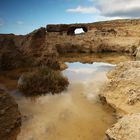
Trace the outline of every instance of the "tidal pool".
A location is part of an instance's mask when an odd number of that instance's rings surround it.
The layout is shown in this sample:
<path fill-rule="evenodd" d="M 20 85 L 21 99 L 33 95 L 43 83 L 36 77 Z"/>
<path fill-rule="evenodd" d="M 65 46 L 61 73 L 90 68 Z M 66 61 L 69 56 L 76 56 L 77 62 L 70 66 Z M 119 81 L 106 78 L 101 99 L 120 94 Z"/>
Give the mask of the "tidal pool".
<path fill-rule="evenodd" d="M 110 127 L 115 121 L 112 115 L 112 110 L 102 105 L 98 99 L 98 95 L 104 83 L 108 80 L 106 76 L 107 71 L 113 68 L 115 65 L 104 63 L 83 64 L 78 62 L 73 63 L 65 63 L 68 65 L 68 69 L 64 70 L 63 74 L 68 77 L 70 84 L 68 90 L 58 95 L 51 95 L 41 96 L 33 100 L 22 97 L 18 97 L 16 98 L 19 105 L 20 112 L 24 116 L 22 124 L 20 133 L 17 140 L 103 140 L 105 133 L 106 129 Z"/>

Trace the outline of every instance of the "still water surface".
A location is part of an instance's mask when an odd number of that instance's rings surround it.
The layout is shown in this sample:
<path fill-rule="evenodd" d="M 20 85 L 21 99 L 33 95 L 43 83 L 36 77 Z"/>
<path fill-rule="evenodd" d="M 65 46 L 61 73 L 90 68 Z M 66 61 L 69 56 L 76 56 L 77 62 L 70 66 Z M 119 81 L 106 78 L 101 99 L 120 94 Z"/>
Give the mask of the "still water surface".
<path fill-rule="evenodd" d="M 58 95 L 51 95 L 41 96 L 34 100 L 28 99 L 23 97 L 21 98 L 16 98 L 19 105 L 20 110 L 23 116 L 23 122 L 20 133 L 18 136 L 18 140 L 102 140 L 104 136 L 106 129 L 112 125 L 114 121 L 111 110 L 102 105 L 99 100 L 98 96 L 100 89 L 107 80 L 106 73 L 115 66 L 107 63 L 102 63 L 84 64 L 77 62 L 73 63 L 67 63 L 69 69 L 63 70 L 63 74 L 68 77 L 70 84 L 68 90 Z"/>

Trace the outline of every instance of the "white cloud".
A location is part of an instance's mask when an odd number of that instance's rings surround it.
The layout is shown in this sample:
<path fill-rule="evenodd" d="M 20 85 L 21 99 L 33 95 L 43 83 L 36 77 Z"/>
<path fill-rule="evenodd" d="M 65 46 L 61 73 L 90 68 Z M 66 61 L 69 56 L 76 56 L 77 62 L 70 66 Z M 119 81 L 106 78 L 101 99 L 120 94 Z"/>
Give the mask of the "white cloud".
<path fill-rule="evenodd" d="M 96 69 L 90 68 L 69 68 L 69 71 L 72 72 L 80 74 L 90 74 L 96 71 Z"/>
<path fill-rule="evenodd" d="M 19 25 L 23 25 L 25 23 L 22 21 L 17 21 L 18 26 Z"/>
<path fill-rule="evenodd" d="M 67 9 L 67 12 L 88 13 L 97 13 L 98 11 L 98 15 L 106 17 L 124 17 L 135 18 L 140 17 L 140 0 L 88 0 L 93 3 L 93 6 L 89 7 L 79 6 L 76 8 Z"/>
<path fill-rule="evenodd" d="M 87 7 L 79 6 L 76 8 L 67 9 L 67 12 L 78 13 L 88 13 L 88 14 L 97 12 L 97 9 L 94 7 Z"/>
<path fill-rule="evenodd" d="M 140 17 L 139 13 L 140 11 L 140 1 L 138 0 L 108 0 L 110 1 L 104 0 L 100 0 L 96 3 L 95 7 L 101 12 L 101 15 L 111 17 L 117 16 L 124 17 Z"/>
<path fill-rule="evenodd" d="M 118 16 L 111 17 L 98 15 L 96 17 L 94 16 L 93 18 L 95 22 L 98 21 L 102 21 L 111 20 L 120 19 L 124 19 L 124 17 L 120 17 Z M 127 17 L 125 17 L 125 18 L 129 18 Z"/>

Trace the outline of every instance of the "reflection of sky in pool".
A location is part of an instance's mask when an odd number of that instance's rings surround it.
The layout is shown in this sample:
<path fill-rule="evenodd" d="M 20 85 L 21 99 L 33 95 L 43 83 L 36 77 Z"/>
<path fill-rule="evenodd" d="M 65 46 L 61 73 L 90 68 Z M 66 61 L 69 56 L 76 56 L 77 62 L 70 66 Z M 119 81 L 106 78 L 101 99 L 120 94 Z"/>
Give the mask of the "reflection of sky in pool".
<path fill-rule="evenodd" d="M 19 135 L 17 140 L 102 140 L 104 136 L 104 133 L 113 123 L 112 111 L 107 110 L 101 105 L 99 101 L 98 94 L 100 93 L 100 89 L 107 80 L 106 74 L 108 70 L 109 70 L 114 66 L 106 63 L 102 63 L 84 64 L 76 62 L 77 63 L 66 63 L 69 68 L 63 71 L 64 75 L 67 76 L 70 82 L 68 89 L 60 94 L 53 95 L 49 94 L 42 96 L 38 97 L 35 101 L 30 99 L 22 98 L 17 100 L 20 110 L 23 116 L 26 116 L 22 124 L 21 131 Z"/>
<path fill-rule="evenodd" d="M 111 65 L 113 64 L 98 62 L 100 63 L 95 62 L 92 64 L 83 64 L 79 62 L 74 62 L 76 63 L 66 63 L 68 66 L 68 70 L 67 68 L 64 72 L 63 70 L 63 74 L 67 76 L 69 78 L 70 82 L 72 81 L 73 83 L 76 79 L 76 81 L 89 79 L 94 78 L 98 73 L 102 72 L 106 72 L 113 68 L 116 65 Z"/>

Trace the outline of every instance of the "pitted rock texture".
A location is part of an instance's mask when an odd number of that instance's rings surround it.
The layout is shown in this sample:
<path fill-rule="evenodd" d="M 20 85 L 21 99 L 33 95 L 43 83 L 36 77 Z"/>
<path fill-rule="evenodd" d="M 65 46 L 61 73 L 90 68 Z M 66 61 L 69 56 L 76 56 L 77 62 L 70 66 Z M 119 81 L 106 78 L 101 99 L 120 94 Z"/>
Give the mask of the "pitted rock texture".
<path fill-rule="evenodd" d="M 140 60 L 140 47 L 138 47 L 137 50 L 136 56 L 136 60 Z"/>
<path fill-rule="evenodd" d="M 106 87 L 104 88 L 103 93 L 101 96 L 105 97 L 106 101 L 110 104 L 115 108 L 125 114 L 132 113 L 136 113 L 140 112 L 140 61 L 130 61 L 128 62 L 122 62 L 114 69 L 108 73 L 108 77 L 110 80 Z"/>
<path fill-rule="evenodd" d="M 32 58 L 29 57 L 23 54 L 22 52 L 15 48 L 14 49 L 10 48 L 6 50 L 6 49 L 0 51 L 0 71 L 8 70 L 12 70 L 12 69 L 24 67 L 31 66 L 32 62 L 33 62 Z"/>
<path fill-rule="evenodd" d="M 32 60 L 29 66 L 38 64 L 39 61 L 41 61 L 41 65 L 47 65 L 47 64 L 44 60 L 48 58 L 48 60 L 52 60 L 52 56 L 54 59 L 54 55 L 55 53 L 55 58 L 58 58 L 58 54 L 61 55 L 62 53 L 77 52 L 81 53 L 104 52 L 124 52 L 137 57 L 138 60 L 140 56 L 139 52 L 140 40 L 140 21 L 139 19 L 133 20 L 126 19 L 124 20 L 117 20 L 100 22 L 83 24 L 67 24 L 49 25 L 48 24 L 46 28 L 40 28 L 26 35 L 2 34 L 0 34 L 0 52 L 3 52 L 3 50 L 13 50 L 13 53 L 15 53 L 14 50 L 16 50 L 20 51 L 21 55 L 28 57 L 28 59 Z M 75 34 L 75 30 L 81 28 L 82 28 L 85 33 L 78 34 Z M 43 55 L 44 56 L 46 56 L 46 58 L 44 59 Z M 13 55 L 12 57 L 16 57 L 16 54 L 15 56 Z M 53 56 L 50 55 L 52 54 Z"/>
<path fill-rule="evenodd" d="M 107 140 L 140 140 L 140 113 L 136 113 L 136 114 L 127 115 L 121 119 L 111 128 L 106 131 Z"/>
<path fill-rule="evenodd" d="M 0 140 L 16 140 L 17 134 L 19 133 L 21 124 L 21 116 L 18 109 L 18 105 L 16 104 L 14 100 L 9 94 L 2 90 L 0 90 Z"/>
<path fill-rule="evenodd" d="M 111 128 L 106 131 L 107 140 L 139 140 L 140 138 L 140 61 L 130 61 L 126 62 L 122 62 L 116 66 L 113 70 L 111 70 L 108 74 L 109 81 L 103 90 L 101 95 L 100 96 L 101 101 L 110 105 L 117 111 L 118 118 L 122 117 L 123 118 L 119 119 L 117 123 Z"/>
<path fill-rule="evenodd" d="M 46 33 L 48 45 L 49 44 L 50 44 L 56 47 L 57 51 L 61 54 L 61 53 L 76 52 L 82 52 L 86 53 L 93 52 L 125 52 L 130 53 L 130 54 L 135 56 L 137 52 L 137 49 L 140 45 L 140 40 L 139 42 L 140 36 L 140 20 L 115 20 L 113 21 L 109 21 L 92 23 L 84 24 L 71 24 L 65 25 L 67 24 L 53 25 L 47 25 L 47 35 Z M 75 29 L 78 29 L 81 28 L 86 32 L 81 34 L 77 35 L 74 33 Z"/>
<path fill-rule="evenodd" d="M 46 65 L 48 66 L 52 65 L 55 67 L 59 67 L 53 65 L 58 65 L 57 58 L 58 58 L 58 54 L 56 50 L 53 46 L 47 44 L 46 39 L 46 30 L 45 28 L 41 28 L 37 30 L 36 30 L 31 33 L 24 36 L 20 36 L 12 34 L 0 34 L 0 66 L 1 70 L 6 70 L 24 67 L 25 66 L 30 67 L 35 66 Z M 51 62 L 48 60 L 52 60 L 52 62 Z M 44 60 L 44 56 L 46 56 L 45 58 Z"/>

